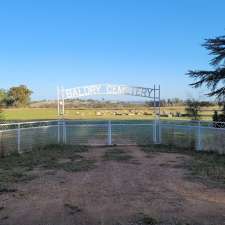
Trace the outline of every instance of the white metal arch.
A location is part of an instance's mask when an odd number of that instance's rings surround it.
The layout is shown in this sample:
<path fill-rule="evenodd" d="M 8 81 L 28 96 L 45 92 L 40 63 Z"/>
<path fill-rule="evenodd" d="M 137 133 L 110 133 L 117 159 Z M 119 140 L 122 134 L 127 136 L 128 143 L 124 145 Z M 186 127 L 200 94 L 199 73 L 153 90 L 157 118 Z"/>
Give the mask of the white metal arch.
<path fill-rule="evenodd" d="M 64 103 L 66 99 L 73 99 L 81 97 L 99 95 L 126 95 L 142 97 L 152 99 L 154 103 L 154 109 L 155 117 L 154 130 L 153 134 L 154 140 L 155 143 L 159 143 L 161 142 L 160 119 L 160 87 L 159 85 L 157 89 L 155 84 L 153 88 L 149 88 L 136 86 L 121 85 L 109 84 L 95 84 L 97 85 L 92 85 L 65 89 L 62 87 L 58 87 L 57 89 L 58 101 L 58 116 L 63 116 L 65 112 L 65 105 Z"/>
<path fill-rule="evenodd" d="M 122 85 L 110 84 L 94 84 L 96 85 L 91 85 L 79 87 L 65 89 L 62 87 L 58 87 L 57 89 L 58 101 L 58 115 L 64 115 L 65 110 L 64 108 L 65 106 L 64 101 L 67 99 L 73 99 L 87 96 L 102 95 L 126 95 L 140 97 L 149 98 L 153 100 L 154 102 L 155 115 L 159 116 L 160 114 L 160 87 L 159 85 L 157 89 L 155 84 L 153 88 L 149 88 L 137 86 Z"/>

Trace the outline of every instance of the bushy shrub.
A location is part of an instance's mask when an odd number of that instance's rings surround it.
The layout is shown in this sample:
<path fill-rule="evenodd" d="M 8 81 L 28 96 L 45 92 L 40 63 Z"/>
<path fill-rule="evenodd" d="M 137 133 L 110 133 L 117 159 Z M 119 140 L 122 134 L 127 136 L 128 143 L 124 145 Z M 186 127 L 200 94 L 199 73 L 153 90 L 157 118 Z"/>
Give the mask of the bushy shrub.
<path fill-rule="evenodd" d="M 219 113 L 216 111 L 214 111 L 213 118 L 213 122 L 214 120 L 213 126 L 217 128 L 224 128 L 225 126 L 225 103 L 222 110 L 222 113 L 217 114 Z"/>

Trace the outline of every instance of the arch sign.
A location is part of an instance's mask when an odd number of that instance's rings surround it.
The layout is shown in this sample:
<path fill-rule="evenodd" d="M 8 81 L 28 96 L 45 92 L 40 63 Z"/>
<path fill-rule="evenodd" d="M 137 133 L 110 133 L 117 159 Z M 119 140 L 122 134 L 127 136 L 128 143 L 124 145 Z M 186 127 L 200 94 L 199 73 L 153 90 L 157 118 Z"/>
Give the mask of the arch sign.
<path fill-rule="evenodd" d="M 71 88 L 65 89 L 61 87 L 57 89 L 58 95 L 58 115 L 64 115 L 64 105 L 65 107 L 64 101 L 68 99 L 72 99 L 89 96 L 102 95 L 126 95 L 140 97 L 149 98 L 153 100 L 154 102 L 155 114 L 159 116 L 160 112 L 160 85 L 157 89 L 155 86 L 152 88 L 141 87 L 124 85 L 106 84 L 95 84 L 97 85 L 92 85 L 80 87 Z"/>

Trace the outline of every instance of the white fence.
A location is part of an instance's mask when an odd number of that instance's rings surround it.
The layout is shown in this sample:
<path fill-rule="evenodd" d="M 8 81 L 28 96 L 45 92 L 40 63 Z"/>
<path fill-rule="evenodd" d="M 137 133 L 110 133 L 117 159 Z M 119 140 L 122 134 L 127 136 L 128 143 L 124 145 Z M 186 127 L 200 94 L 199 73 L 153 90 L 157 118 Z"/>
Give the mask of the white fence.
<path fill-rule="evenodd" d="M 225 155 L 225 123 L 213 123 L 201 121 L 148 121 L 81 121 L 61 120 L 59 121 L 44 121 L 20 123 L 0 124 L 0 154 L 9 154 L 13 152 L 18 152 L 20 153 L 52 144 L 85 145 L 95 146 L 102 145 L 145 145 L 160 144 L 184 148 L 193 149 L 200 151 L 214 151 Z"/>

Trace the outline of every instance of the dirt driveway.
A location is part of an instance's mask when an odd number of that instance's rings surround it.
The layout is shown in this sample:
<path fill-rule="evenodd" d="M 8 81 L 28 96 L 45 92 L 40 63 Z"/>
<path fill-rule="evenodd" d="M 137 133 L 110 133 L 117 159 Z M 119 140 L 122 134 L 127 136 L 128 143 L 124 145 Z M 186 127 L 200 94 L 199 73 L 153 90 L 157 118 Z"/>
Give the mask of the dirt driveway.
<path fill-rule="evenodd" d="M 107 160 L 103 157 L 108 148 L 92 148 L 87 152 L 81 154 L 88 159 L 96 160 L 96 164 L 94 168 L 88 171 L 74 172 L 66 172 L 63 170 L 48 170 L 36 169 L 33 173 L 39 176 L 27 183 L 20 183 L 16 184 L 17 192 L 0 194 L 0 225 L 95 225 L 144 224 L 204 224 L 221 225 L 225 224 L 225 189 L 209 185 L 206 181 L 203 183 L 196 179 L 191 178 L 190 172 L 185 166 L 190 159 L 190 156 L 172 153 L 155 153 L 147 154 L 136 147 L 119 147 L 117 148 L 125 150 L 127 155 L 132 156 L 126 160 L 110 160 L 110 156 Z M 139 222 L 134 222 L 141 215 L 150 218 L 155 218 Z"/>

